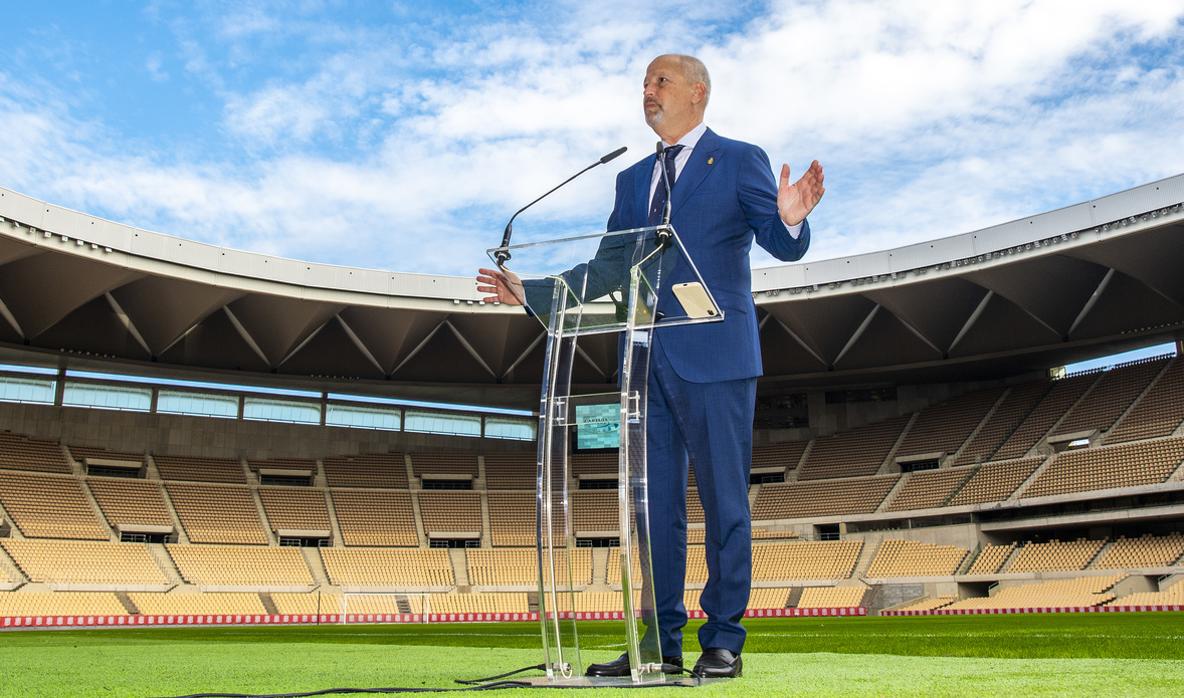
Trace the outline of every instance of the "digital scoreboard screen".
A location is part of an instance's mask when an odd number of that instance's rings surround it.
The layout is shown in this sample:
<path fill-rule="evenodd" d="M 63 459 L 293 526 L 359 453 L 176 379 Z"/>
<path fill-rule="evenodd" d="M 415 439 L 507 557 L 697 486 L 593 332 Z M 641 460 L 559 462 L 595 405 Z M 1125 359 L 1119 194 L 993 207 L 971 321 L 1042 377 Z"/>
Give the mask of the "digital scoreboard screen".
<path fill-rule="evenodd" d="M 575 452 L 615 450 L 619 447 L 620 407 L 619 403 L 603 403 L 599 404 L 575 404 L 575 427 L 576 433 Z"/>

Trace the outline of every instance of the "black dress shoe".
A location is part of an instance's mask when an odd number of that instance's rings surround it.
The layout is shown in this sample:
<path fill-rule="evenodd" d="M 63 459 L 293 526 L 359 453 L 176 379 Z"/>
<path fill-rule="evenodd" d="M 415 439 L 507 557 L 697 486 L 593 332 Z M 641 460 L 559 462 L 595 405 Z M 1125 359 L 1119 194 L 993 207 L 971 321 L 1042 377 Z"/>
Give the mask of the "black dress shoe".
<path fill-rule="evenodd" d="M 695 677 L 706 678 L 729 678 L 740 677 L 742 673 L 742 660 L 740 656 L 726 649 L 718 648 L 705 649 L 697 661 L 692 673 Z"/>
<path fill-rule="evenodd" d="M 586 672 L 586 676 L 615 677 L 625 677 L 630 676 L 630 664 L 627 652 L 611 662 L 588 665 Z M 679 656 L 663 656 L 663 673 L 674 674 L 681 673 L 683 666 L 683 658 Z"/>

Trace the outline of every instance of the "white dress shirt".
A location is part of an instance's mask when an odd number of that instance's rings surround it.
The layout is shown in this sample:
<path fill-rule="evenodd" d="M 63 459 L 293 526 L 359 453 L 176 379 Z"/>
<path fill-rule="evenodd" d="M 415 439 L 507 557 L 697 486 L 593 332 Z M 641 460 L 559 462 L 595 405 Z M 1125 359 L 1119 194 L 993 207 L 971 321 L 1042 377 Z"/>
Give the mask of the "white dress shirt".
<path fill-rule="evenodd" d="M 675 181 L 680 176 L 694 149 L 707 128 L 704 122 L 700 122 L 697 126 L 687 133 L 676 144 L 670 144 L 663 141 L 664 148 L 673 145 L 683 145 L 682 150 L 678 152 L 674 159 L 675 165 Z M 662 168 L 660 157 L 655 163 L 651 184 L 650 199 L 651 205 L 658 186 L 662 185 Z M 802 223 L 791 226 L 782 222 L 792 239 L 798 239 L 802 227 Z"/>

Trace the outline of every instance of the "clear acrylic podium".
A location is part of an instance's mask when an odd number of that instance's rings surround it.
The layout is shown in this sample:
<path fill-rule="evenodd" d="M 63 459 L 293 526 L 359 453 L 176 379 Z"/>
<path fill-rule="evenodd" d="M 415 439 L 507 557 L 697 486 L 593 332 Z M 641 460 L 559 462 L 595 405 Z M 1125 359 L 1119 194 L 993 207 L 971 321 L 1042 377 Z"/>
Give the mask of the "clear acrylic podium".
<path fill-rule="evenodd" d="M 575 685 L 641 685 L 677 680 L 663 674 L 650 554 L 646 451 L 646 402 L 652 334 L 666 327 L 723 320 L 723 314 L 672 227 L 666 225 L 522 244 L 488 250 L 491 258 L 507 251 L 512 257 L 506 265 L 523 279 L 523 306 L 546 327 L 546 349 L 539 410 L 537 474 L 537 539 L 539 614 L 546 678 L 539 683 Z M 571 563 L 576 545 L 570 488 L 572 477 L 570 458 L 574 405 L 591 397 L 572 394 L 572 372 L 581 336 L 607 333 L 622 334 L 619 382 L 619 437 L 618 500 L 620 546 L 609 551 L 619 559 L 620 579 L 608 579 L 609 585 L 621 584 L 620 610 L 625 624 L 624 644 L 631 663 L 631 676 L 622 678 L 587 678 L 580 653 L 576 593 Z"/>

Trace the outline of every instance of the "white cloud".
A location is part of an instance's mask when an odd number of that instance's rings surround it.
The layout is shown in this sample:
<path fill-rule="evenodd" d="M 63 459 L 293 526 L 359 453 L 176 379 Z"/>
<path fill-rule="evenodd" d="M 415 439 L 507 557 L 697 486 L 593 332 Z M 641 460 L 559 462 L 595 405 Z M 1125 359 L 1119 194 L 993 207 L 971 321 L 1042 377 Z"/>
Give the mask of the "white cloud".
<path fill-rule="evenodd" d="M 434 25 L 417 41 L 397 43 L 377 30 L 329 51 L 325 58 L 276 72 L 254 88 L 237 87 L 218 63 L 218 47 L 194 39 L 192 26 L 179 33 L 180 63 L 223 99 L 225 129 L 246 153 L 243 157 L 189 162 L 149 151 L 133 157 L 121 139 L 72 110 L 68 99 L 43 98 L 0 74 L 0 142 L 10 174 L 2 184 L 64 204 L 179 235 L 306 259 L 425 272 L 463 273 L 481 260 L 512 210 L 620 143 L 632 149 L 613 169 L 649 153 L 654 138 L 640 119 L 640 76 L 653 53 L 682 49 L 700 54 L 712 70 L 714 87 L 709 123 L 726 135 L 756 142 L 800 172 L 816 156 L 828 167 L 828 195 L 812 219 L 816 233 L 813 258 L 870 251 L 973 229 L 1176 173 L 1184 150 L 1178 126 L 1184 116 L 1184 80 L 1177 37 L 1184 6 L 1166 2 L 1089 2 L 888 3 L 837 1 L 775 5 L 767 16 L 695 15 L 637 3 L 577 4 L 533 24 L 501 19 L 450 33 Z M 591 173 L 525 216 L 516 226 L 523 239 L 602 226 L 613 196 L 611 172 Z M 243 56 L 262 34 L 308 30 L 276 20 L 247 5 L 246 14 L 219 25 L 226 55 Z M 1174 59 L 1154 66 L 1140 52 L 1149 43 Z M 326 26 L 324 35 L 346 37 L 341 27 Z"/>

